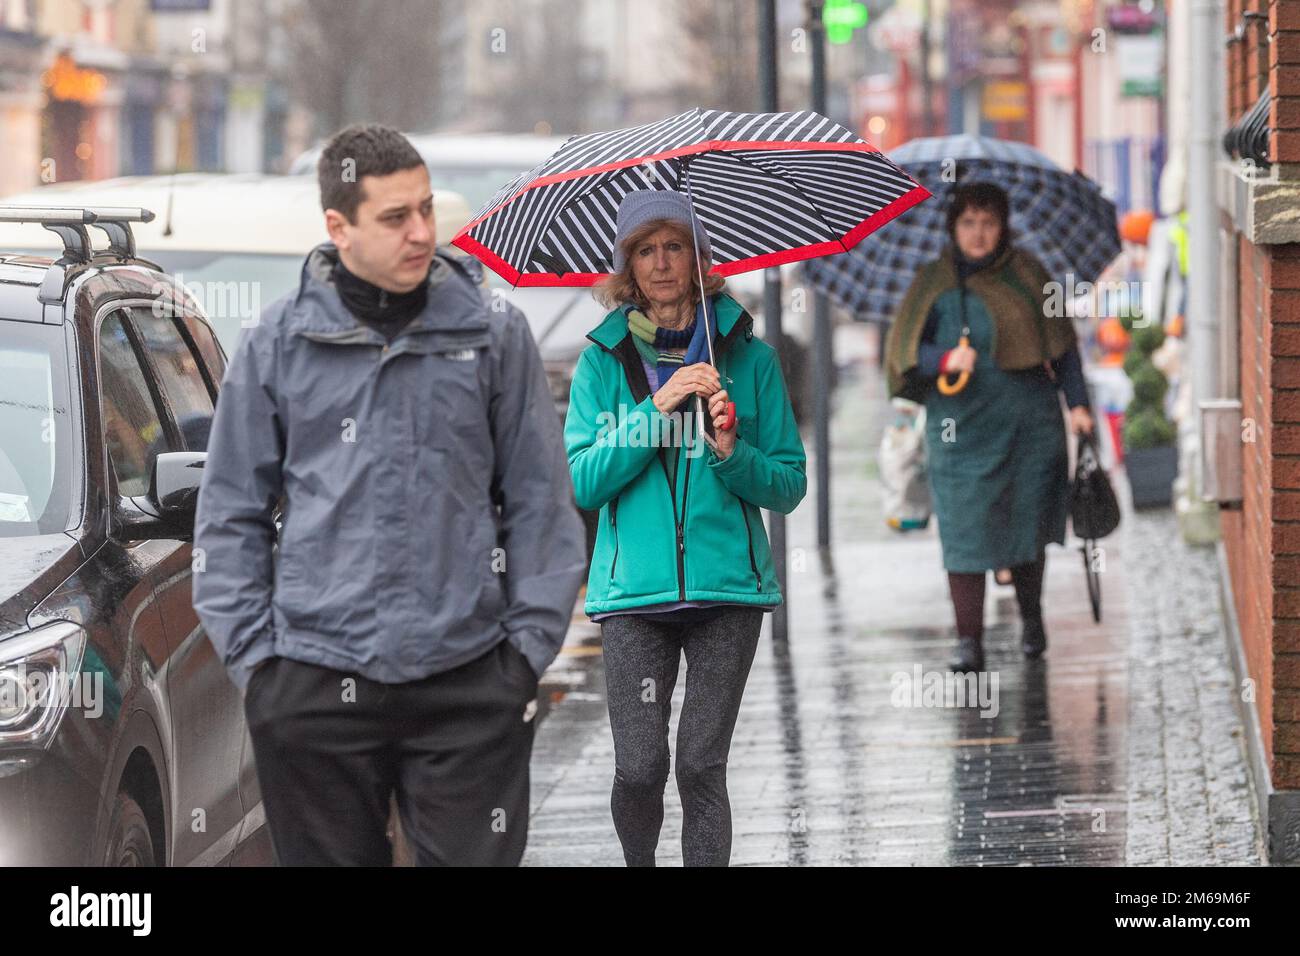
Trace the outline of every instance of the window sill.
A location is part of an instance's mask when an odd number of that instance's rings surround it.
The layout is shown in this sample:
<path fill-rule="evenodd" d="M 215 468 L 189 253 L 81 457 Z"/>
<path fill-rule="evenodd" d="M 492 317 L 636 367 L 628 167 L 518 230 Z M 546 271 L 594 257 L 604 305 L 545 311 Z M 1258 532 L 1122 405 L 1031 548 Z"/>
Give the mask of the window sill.
<path fill-rule="evenodd" d="M 1224 159 L 1219 161 L 1216 170 L 1217 201 L 1220 207 L 1232 220 L 1236 229 L 1254 244 L 1279 244 L 1300 242 L 1300 164 L 1274 164 L 1266 174 L 1250 164 Z"/>

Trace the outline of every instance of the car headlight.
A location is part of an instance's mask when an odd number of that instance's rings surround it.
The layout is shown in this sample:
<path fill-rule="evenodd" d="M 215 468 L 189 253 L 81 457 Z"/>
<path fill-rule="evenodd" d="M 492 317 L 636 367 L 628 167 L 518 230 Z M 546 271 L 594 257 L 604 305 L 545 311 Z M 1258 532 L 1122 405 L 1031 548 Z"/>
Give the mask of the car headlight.
<path fill-rule="evenodd" d="M 85 648 L 85 631 L 76 623 L 65 621 L 55 621 L 32 630 L 0 640 L 0 749 L 45 749 L 51 742 L 65 712 L 75 701 L 80 690 L 78 678 Z"/>

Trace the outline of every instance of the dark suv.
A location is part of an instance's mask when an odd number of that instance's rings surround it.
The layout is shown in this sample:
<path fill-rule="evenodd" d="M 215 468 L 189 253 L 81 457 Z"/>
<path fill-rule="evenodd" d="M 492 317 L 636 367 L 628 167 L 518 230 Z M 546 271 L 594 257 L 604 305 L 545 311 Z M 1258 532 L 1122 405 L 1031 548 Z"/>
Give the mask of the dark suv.
<path fill-rule="evenodd" d="M 129 223 L 150 221 L 152 213 L 137 209 L 24 209 L 0 206 L 0 221 L 32 223 L 58 233 L 66 246 L 60 259 L 0 253 L 0 864 L 225 864 L 272 860 L 240 699 L 191 607 L 191 575 L 203 562 L 191 549 L 193 519 L 207 436 L 226 359 L 212 329 L 184 288 L 135 253 Z M 108 235 L 106 249 L 92 250 L 87 225 Z"/>

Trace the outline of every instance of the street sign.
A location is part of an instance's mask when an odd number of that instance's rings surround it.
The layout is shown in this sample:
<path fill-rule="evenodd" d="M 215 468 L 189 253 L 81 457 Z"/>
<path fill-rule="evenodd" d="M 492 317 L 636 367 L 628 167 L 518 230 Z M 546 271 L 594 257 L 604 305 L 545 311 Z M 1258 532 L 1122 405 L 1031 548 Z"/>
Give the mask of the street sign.
<path fill-rule="evenodd" d="M 1163 75 L 1163 49 L 1162 36 L 1158 33 L 1143 35 L 1118 34 L 1114 41 L 1121 83 L 1121 95 L 1125 97 L 1155 97 L 1161 94 Z"/>
<path fill-rule="evenodd" d="M 1028 86 L 1025 82 L 1016 80 L 990 81 L 983 86 L 982 111 L 984 118 L 990 121 L 1019 121 L 1028 118 Z"/>

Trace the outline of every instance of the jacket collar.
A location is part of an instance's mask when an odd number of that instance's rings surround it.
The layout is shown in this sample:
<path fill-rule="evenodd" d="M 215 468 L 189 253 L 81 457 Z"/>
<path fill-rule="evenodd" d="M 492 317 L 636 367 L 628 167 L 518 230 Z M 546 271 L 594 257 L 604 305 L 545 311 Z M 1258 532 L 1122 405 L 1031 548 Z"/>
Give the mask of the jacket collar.
<path fill-rule="evenodd" d="M 1010 260 L 1015 250 L 1008 237 L 1004 235 L 988 261 L 964 277 L 967 281 L 977 275 L 987 275 L 992 274 L 1003 268 Z M 953 280 L 951 284 L 955 286 L 962 280 L 960 266 L 965 260 L 955 243 L 949 244 L 944 251 L 942 258 Z"/>
<path fill-rule="evenodd" d="M 332 277 L 332 270 L 339 257 L 335 244 L 326 242 L 316 247 L 306 257 L 300 275 L 300 282 L 290 314 L 289 331 L 316 339 L 347 343 L 385 343 L 380 333 L 361 322 L 343 304 Z M 488 324 L 482 314 L 482 298 L 463 268 L 453 263 L 449 255 L 440 249 L 435 255 L 428 279 L 430 293 L 426 307 L 402 329 L 398 337 L 426 331 L 486 329 Z"/>

